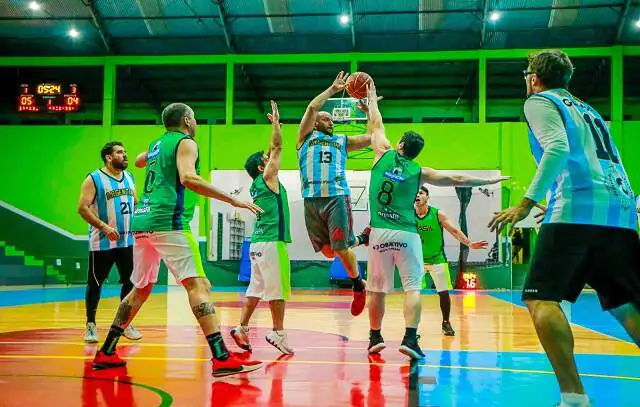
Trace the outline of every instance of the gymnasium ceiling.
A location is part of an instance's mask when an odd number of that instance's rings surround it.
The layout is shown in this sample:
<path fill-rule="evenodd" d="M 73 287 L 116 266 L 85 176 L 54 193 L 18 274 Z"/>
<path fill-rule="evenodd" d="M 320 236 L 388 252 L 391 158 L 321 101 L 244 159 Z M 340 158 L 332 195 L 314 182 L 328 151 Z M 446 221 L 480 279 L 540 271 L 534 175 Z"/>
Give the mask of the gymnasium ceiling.
<path fill-rule="evenodd" d="M 640 0 L 252 0 L 38 0 L 35 8 L 30 0 L 0 0 L 0 56 L 14 55 L 29 56 L 202 54 L 246 53 L 370 52 L 602 46 L 617 44 L 640 44 L 640 28 L 635 26 L 640 17 Z M 402 99 L 476 99 L 477 63 L 459 62 L 361 63 L 359 69 L 373 74 L 381 91 Z M 161 67 L 118 67 L 118 98 L 133 102 L 152 99 L 159 104 L 168 99 L 224 100 L 224 66 Z M 350 68 L 337 63 L 311 66 L 261 65 L 236 65 L 236 100 L 254 101 L 308 99 L 328 85 L 337 71 Z M 577 60 L 574 86 L 582 97 L 608 96 L 610 92 L 610 61 L 601 57 Z M 523 97 L 522 61 L 490 61 L 488 65 L 488 98 Z M 640 64 L 634 59 L 624 71 L 636 73 Z M 98 88 L 102 77 L 99 72 L 93 81 Z M 349 16 L 350 22 L 341 24 L 340 15 Z M 68 36 L 71 29 L 78 31 L 77 39 Z M 636 89 L 638 81 L 626 75 Z M 492 22 L 494 11 L 499 11 L 499 18 Z M 32 77 L 38 72 L 22 69 Z M 7 71 L 2 75 L 21 76 Z"/>

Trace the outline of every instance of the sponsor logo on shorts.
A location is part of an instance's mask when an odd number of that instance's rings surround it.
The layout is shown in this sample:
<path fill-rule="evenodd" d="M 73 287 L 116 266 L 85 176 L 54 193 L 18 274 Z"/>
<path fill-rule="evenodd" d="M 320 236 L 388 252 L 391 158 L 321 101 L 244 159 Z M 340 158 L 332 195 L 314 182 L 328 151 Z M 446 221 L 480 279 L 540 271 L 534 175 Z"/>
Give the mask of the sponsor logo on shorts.
<path fill-rule="evenodd" d="M 400 251 L 403 249 L 408 247 L 408 243 L 404 242 L 384 242 L 372 246 L 373 250 L 378 251 L 376 252 L 383 253 L 389 251 Z"/>
<path fill-rule="evenodd" d="M 250 251 L 250 258 L 262 257 L 262 253 L 258 251 Z"/>

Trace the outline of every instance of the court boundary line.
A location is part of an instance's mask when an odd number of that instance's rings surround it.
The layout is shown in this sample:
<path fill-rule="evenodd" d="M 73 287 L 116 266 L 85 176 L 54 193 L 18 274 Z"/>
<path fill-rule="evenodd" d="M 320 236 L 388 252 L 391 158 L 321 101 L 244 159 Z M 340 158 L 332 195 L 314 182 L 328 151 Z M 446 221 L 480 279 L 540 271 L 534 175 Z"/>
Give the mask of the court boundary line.
<path fill-rule="evenodd" d="M 553 371 L 530 369 L 520 369 L 493 367 L 471 366 L 430 364 L 419 364 L 420 367 L 462 370 L 503 372 L 514 373 L 556 375 Z M 290 359 L 283 361 L 277 360 L 266 360 L 263 362 L 274 363 L 280 363 L 332 365 L 361 365 L 390 366 L 399 367 L 406 366 L 410 361 L 406 363 L 378 363 L 347 361 L 326 361 L 296 360 Z M 52 355 L 0 355 L 0 359 L 15 359 L 19 360 L 32 359 L 73 360 L 92 360 L 94 356 Z M 185 362 L 189 361 L 204 362 L 211 361 L 207 358 L 191 358 L 169 357 L 138 357 L 134 356 L 125 358 L 126 361 L 178 361 Z M 580 377 L 587 377 L 608 379 L 615 380 L 627 380 L 640 382 L 640 377 L 601 374 L 595 373 L 580 373 Z"/>

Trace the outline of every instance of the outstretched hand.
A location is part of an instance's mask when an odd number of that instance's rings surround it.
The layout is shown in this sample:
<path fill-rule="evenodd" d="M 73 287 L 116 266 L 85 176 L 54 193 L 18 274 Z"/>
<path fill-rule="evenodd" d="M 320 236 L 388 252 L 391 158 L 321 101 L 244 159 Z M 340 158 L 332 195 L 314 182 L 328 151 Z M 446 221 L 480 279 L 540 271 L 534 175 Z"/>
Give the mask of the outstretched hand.
<path fill-rule="evenodd" d="M 337 93 L 338 92 L 342 90 L 346 87 L 347 79 L 348 79 L 350 74 L 348 73 L 344 73 L 344 71 L 340 71 L 338 75 L 336 77 L 332 85 L 331 86 L 332 90 Z"/>
<path fill-rule="evenodd" d="M 471 242 L 470 246 L 468 246 L 472 249 L 486 249 L 488 246 L 488 242 L 486 241 L 477 241 L 475 242 Z"/>
<path fill-rule="evenodd" d="M 256 215 L 264 213 L 264 210 L 258 206 L 250 202 L 235 200 L 231 203 L 234 207 L 247 209 L 249 210 Z"/>
<path fill-rule="evenodd" d="M 267 114 L 268 119 L 269 119 L 272 124 L 276 124 L 274 123 L 280 124 L 279 120 L 280 120 L 279 112 L 277 104 L 275 101 L 271 100 L 271 104 L 272 112 Z"/>

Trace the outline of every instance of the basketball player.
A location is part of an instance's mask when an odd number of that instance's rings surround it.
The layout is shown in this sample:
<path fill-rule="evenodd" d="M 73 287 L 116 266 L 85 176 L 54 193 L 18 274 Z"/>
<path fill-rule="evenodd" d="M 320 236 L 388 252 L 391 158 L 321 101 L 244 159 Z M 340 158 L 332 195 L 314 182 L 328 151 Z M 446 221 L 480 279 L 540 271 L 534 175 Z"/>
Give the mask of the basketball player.
<path fill-rule="evenodd" d="M 494 216 L 489 225 L 490 229 L 500 231 L 507 225 L 524 219 L 549 190 L 546 211 L 522 295 L 531 315 L 540 341 L 553 367 L 561 392 L 561 406 L 590 406 L 589 400 L 577 371 L 573 353 L 574 341 L 571 329 L 559 304 L 563 299 L 574 303 L 586 283 L 597 291 L 603 310 L 610 311 L 624 327 L 636 344 L 640 344 L 640 247 L 637 229 L 638 224 L 633 193 L 620 156 L 604 120 L 597 111 L 567 91 L 573 71 L 572 61 L 561 50 L 545 50 L 530 55 L 524 76 L 528 97 L 523 107 L 529 127 L 530 146 L 538 167 L 526 194 L 517 207 L 507 209 Z"/>
<path fill-rule="evenodd" d="M 90 224 L 87 285 L 85 296 L 86 324 L 84 341 L 88 343 L 97 343 L 96 313 L 101 294 L 102 285 L 115 263 L 119 273 L 121 286 L 120 298 L 123 299 L 133 288 L 130 278 L 133 268 L 133 250 L 134 240 L 130 230 L 132 211 L 136 201 L 135 183 L 131 174 L 127 169 L 128 163 L 127 155 L 122 143 L 114 141 L 105 144 L 101 151 L 101 156 L 104 166 L 90 173 L 82 183 L 77 213 Z M 129 339 L 138 340 L 143 337 L 131 324 L 122 334 Z"/>
<path fill-rule="evenodd" d="M 125 362 L 116 353 L 116 345 L 121 335 L 149 296 L 158 276 L 160 260 L 164 262 L 178 283 L 185 287 L 193 314 L 198 321 L 213 354 L 212 363 L 213 376 L 217 377 L 252 371 L 261 367 L 261 362 L 253 361 L 229 353 L 222 338 L 213 303 L 209 299 L 210 284 L 203 269 L 197 241 L 190 231 L 189 223 L 193 217 L 195 205 L 201 195 L 227 202 L 236 207 L 248 209 L 255 213 L 262 211 L 258 207 L 250 203 L 241 202 L 214 187 L 199 175 L 199 151 L 194 138 L 196 134 L 196 123 L 193 110 L 185 104 L 174 103 L 167 106 L 161 115 L 166 131 L 160 138 L 153 141 L 149 146 L 147 155 L 136 163 L 146 162 L 146 175 L 142 200 L 138 204 L 134 213 L 132 229 L 135 233 L 136 243 L 134 247 L 134 268 L 131 279 L 135 288 L 121 302 L 107 338 L 94 358 L 93 367 L 97 369 L 124 366 Z"/>
<path fill-rule="evenodd" d="M 266 341 L 285 354 L 293 354 L 293 349 L 289 346 L 284 326 L 285 302 L 290 293 L 290 263 L 286 245 L 291 242 L 289 209 L 287 191 L 277 178 L 281 162 L 282 138 L 278 108 L 275 102 L 271 101 L 272 113 L 267 115 L 272 124 L 272 136 L 267 156 L 262 150 L 253 154 L 246 160 L 245 169 L 253 180 L 250 190 L 254 203 L 265 211 L 257 217 L 250 248 L 251 270 L 251 280 L 245 296 L 241 317 L 240 325 L 231 330 L 231 335 L 238 346 L 247 351 L 252 350 L 249 340 L 249 321 L 260 299 L 269 301 L 273 324 L 273 331 L 267 335 Z"/>
<path fill-rule="evenodd" d="M 366 291 L 358 269 L 356 256 L 350 248 L 354 243 L 350 196 L 350 191 L 346 176 L 346 164 L 347 152 L 361 149 L 370 145 L 371 139 L 369 134 L 349 137 L 333 134 L 333 117 L 327 112 L 319 112 L 328 99 L 345 88 L 348 75 L 340 72 L 331 86 L 312 100 L 308 106 L 301 122 L 298 134 L 297 145 L 306 228 L 315 252 L 321 252 L 328 258 L 339 257 L 353 284 L 353 300 L 351 306 L 351 314 L 356 316 L 362 313 L 366 300 Z"/>
<path fill-rule="evenodd" d="M 368 114 L 368 130 L 371 135 L 371 143 L 375 156 L 372 167 L 369 194 L 371 225 L 368 248 L 368 274 L 367 287 L 369 295 L 370 343 L 368 349 L 370 353 L 379 353 L 385 346 L 381 333 L 382 320 L 385 310 L 385 296 L 393 287 L 394 270 L 397 266 L 405 295 L 404 310 L 406 329 L 399 351 L 413 359 L 422 359 L 424 355 L 418 344 L 417 329 L 420 321 L 421 307 L 420 294 L 423 276 L 422 247 L 417 228 L 417 220 L 414 207 L 415 198 L 420 186 L 425 182 L 443 186 L 462 185 L 473 186 L 499 182 L 509 177 L 499 177 L 488 180 L 458 175 L 445 175 L 426 167 L 422 168 L 414 160 L 422 150 L 424 143 L 423 137 L 412 131 L 405 132 L 398 144 L 397 149 L 393 149 L 385 134 L 382 118 L 378 106 L 375 85 L 371 84 L 368 88 L 368 107 L 361 106 Z"/>
<path fill-rule="evenodd" d="M 440 308 L 443 316 L 442 331 L 445 336 L 455 336 L 455 332 L 450 322 L 450 315 L 451 301 L 449 292 L 452 288 L 448 263 L 445 254 L 443 228 L 464 245 L 472 249 L 482 249 L 487 248 L 489 242 L 483 241 L 472 242 L 449 218 L 445 213 L 429 204 L 429 192 L 427 187 L 422 185 L 416 197 L 415 204 L 415 209 L 417 220 L 417 229 L 421 240 L 425 275 L 429 272 L 433 280 L 440 299 Z"/>

